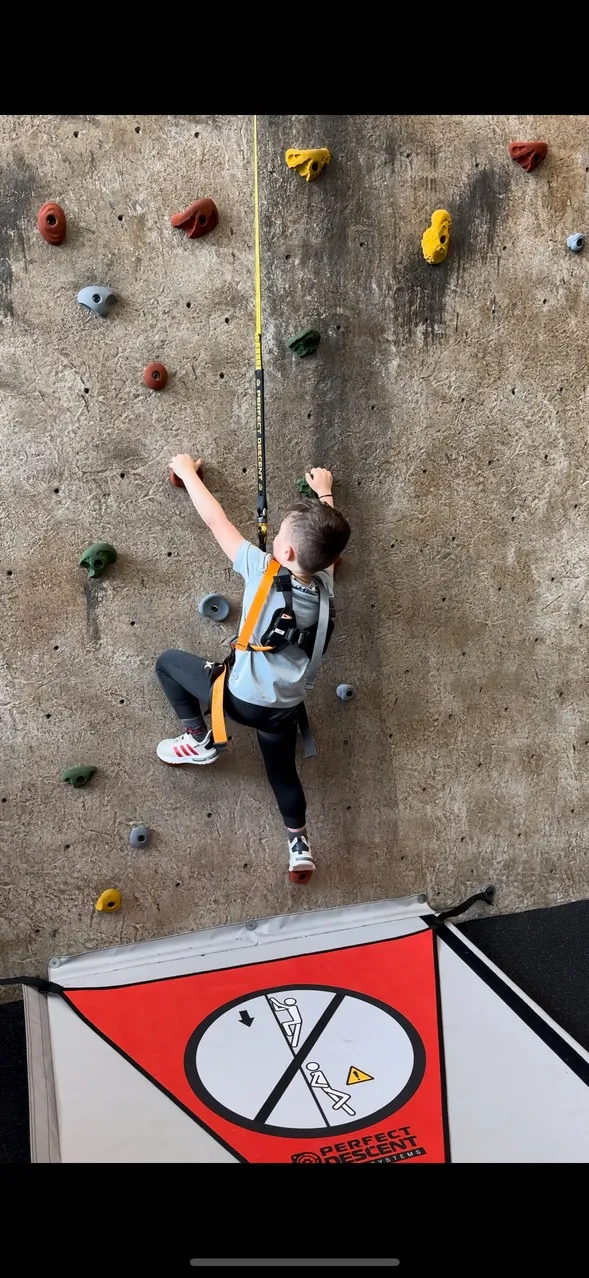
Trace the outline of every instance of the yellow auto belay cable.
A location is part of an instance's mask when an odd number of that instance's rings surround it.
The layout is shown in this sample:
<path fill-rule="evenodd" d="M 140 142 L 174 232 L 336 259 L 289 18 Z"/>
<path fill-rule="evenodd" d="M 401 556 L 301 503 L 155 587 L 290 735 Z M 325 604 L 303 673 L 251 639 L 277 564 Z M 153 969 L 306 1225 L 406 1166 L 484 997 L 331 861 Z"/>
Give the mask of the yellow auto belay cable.
<path fill-rule="evenodd" d="M 267 495 L 266 488 L 265 426 L 264 411 L 264 378 L 262 358 L 261 273 L 259 211 L 258 159 L 257 136 L 257 117 L 253 116 L 254 178 L 254 231 L 255 253 L 255 374 L 256 420 L 257 484 L 257 520 L 259 548 L 265 552 L 268 527 Z"/>
<path fill-rule="evenodd" d="M 255 300 L 255 371 L 257 470 L 257 519 L 259 548 L 266 553 L 267 530 L 267 511 L 264 403 L 264 380 L 262 358 L 261 278 L 257 129 L 257 117 L 253 116 L 254 177 Z M 231 645 L 233 651 L 223 663 L 214 663 L 211 672 L 211 723 L 214 745 L 220 749 L 226 748 L 228 741 L 224 717 L 224 699 L 227 676 L 232 667 L 236 652 L 259 651 L 271 653 L 276 647 L 252 643 L 252 636 L 276 577 L 281 571 L 281 564 L 270 558 L 240 632 Z M 313 649 L 306 674 L 305 687 L 311 689 L 314 685 L 318 667 L 329 639 L 331 612 L 329 596 L 324 582 L 315 578 L 319 594 L 319 616 Z M 303 740 L 305 755 L 310 756 L 316 754 L 316 745 L 312 736 L 304 703 L 301 702 L 298 713 L 298 724 Z"/>

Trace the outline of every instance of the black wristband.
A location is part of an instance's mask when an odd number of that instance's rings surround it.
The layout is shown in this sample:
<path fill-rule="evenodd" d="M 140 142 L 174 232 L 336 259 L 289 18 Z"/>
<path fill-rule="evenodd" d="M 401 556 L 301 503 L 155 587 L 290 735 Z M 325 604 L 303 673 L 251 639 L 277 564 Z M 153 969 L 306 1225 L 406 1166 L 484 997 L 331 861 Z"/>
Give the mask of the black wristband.
<path fill-rule="evenodd" d="M 333 497 L 333 495 L 332 493 L 328 493 L 330 494 L 318 495 L 320 500 L 322 500 L 328 497 Z"/>

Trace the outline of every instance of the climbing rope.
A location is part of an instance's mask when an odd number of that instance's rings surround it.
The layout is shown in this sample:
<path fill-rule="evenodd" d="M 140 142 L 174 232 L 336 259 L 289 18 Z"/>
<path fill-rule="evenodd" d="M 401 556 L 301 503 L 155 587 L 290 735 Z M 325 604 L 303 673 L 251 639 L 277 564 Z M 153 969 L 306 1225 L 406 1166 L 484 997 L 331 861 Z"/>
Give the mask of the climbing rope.
<path fill-rule="evenodd" d="M 254 178 L 254 229 L 255 251 L 255 373 L 256 419 L 257 487 L 257 514 L 258 540 L 260 549 L 265 552 L 268 527 L 267 521 L 268 515 L 267 505 L 264 404 L 264 379 L 262 357 L 261 267 L 260 246 L 259 209 L 257 126 L 257 117 L 253 116 Z"/>

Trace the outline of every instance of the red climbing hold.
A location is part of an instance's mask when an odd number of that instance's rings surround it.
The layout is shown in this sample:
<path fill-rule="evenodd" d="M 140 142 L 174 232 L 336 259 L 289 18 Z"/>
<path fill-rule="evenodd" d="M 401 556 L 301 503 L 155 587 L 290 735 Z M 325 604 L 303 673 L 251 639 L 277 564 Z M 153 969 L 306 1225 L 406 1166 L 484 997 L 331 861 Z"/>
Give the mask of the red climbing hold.
<path fill-rule="evenodd" d="M 170 473 L 169 475 L 170 481 L 173 485 L 181 488 L 185 488 L 185 485 L 182 479 L 181 480 L 170 467 Z M 203 480 L 203 468 L 200 464 L 197 469 L 197 473 L 200 479 Z"/>
<path fill-rule="evenodd" d="M 59 204 L 52 202 L 47 202 L 39 210 L 37 222 L 39 231 L 45 241 L 53 245 L 58 245 L 62 243 L 66 234 L 66 215 Z"/>
<path fill-rule="evenodd" d="M 146 386 L 150 389 L 156 391 L 162 390 L 165 386 L 168 378 L 168 374 L 164 365 L 161 362 L 155 361 L 149 364 L 144 370 L 143 379 Z"/>
<path fill-rule="evenodd" d="M 530 172 L 544 160 L 547 154 L 548 148 L 548 144 L 544 142 L 536 141 L 530 142 L 512 142 L 509 146 L 509 151 L 511 158 L 519 164 L 526 172 Z"/>
<path fill-rule="evenodd" d="M 173 215 L 170 221 L 173 227 L 183 229 L 189 238 L 198 238 L 213 230 L 218 225 L 218 211 L 214 201 L 210 198 L 206 197 L 193 202 L 184 212 Z"/>

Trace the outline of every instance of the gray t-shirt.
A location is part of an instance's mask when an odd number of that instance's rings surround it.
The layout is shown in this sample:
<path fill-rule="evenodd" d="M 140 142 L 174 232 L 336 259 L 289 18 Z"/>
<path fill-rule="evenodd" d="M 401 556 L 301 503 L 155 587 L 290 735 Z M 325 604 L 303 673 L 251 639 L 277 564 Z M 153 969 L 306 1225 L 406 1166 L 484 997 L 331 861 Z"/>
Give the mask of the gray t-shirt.
<path fill-rule="evenodd" d="M 229 688 L 237 699 L 257 705 L 287 708 L 300 704 L 305 694 L 304 681 L 309 659 L 305 653 L 294 645 L 288 645 L 283 651 L 274 653 L 256 652 L 237 652 L 229 680 Z M 239 546 L 233 567 L 245 580 L 240 629 L 252 603 L 259 584 L 271 557 L 244 539 Z M 319 612 L 319 593 L 315 583 L 305 586 L 292 577 L 293 603 L 297 626 L 302 629 L 317 623 Z M 251 639 L 252 643 L 259 643 L 277 609 L 284 606 L 284 595 L 272 585 Z M 324 581 L 333 598 L 333 576 L 328 570 L 315 574 Z"/>

